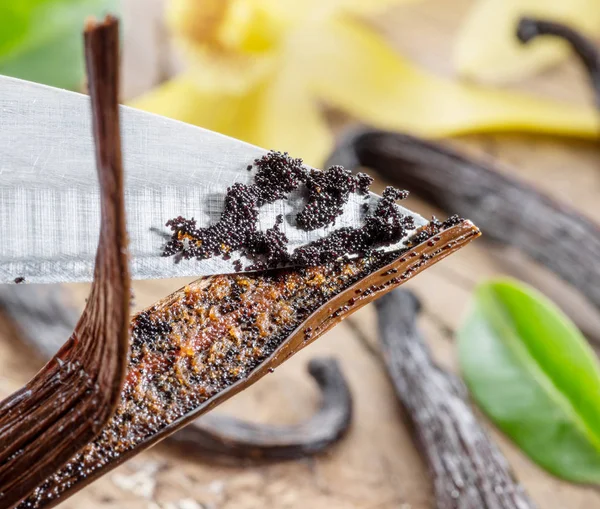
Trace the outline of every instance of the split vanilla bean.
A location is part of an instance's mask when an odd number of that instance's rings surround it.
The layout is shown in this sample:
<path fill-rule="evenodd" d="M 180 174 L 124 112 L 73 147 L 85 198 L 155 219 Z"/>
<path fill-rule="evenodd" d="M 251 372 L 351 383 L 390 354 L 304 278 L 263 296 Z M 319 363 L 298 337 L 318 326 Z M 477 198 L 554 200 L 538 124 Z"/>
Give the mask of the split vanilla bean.
<path fill-rule="evenodd" d="M 534 507 L 520 484 L 515 480 L 507 461 L 477 420 L 469 404 L 467 390 L 459 379 L 436 366 L 418 330 L 416 322 L 420 307 L 417 297 L 410 292 L 398 289 L 387 294 L 376 302 L 382 356 L 398 397 L 411 421 L 416 439 L 422 450 L 433 478 L 437 509 L 530 509 Z"/>
<path fill-rule="evenodd" d="M 541 36 L 550 36 L 559 38 L 567 42 L 571 47 L 574 52 L 579 58 L 587 71 L 595 96 L 596 105 L 600 109 L 600 53 L 594 42 L 581 33 L 562 23 L 547 20 L 525 17 L 520 20 L 517 29 L 517 37 L 521 43 L 526 44 Z"/>
<path fill-rule="evenodd" d="M 87 443 L 97 435 L 113 414 L 119 400 L 128 358 L 129 280 L 118 109 L 119 45 L 118 21 L 110 17 L 100 24 L 90 23 L 85 30 L 86 61 L 89 78 L 97 167 L 101 193 L 101 227 L 92 287 L 88 302 L 74 332 L 62 348 L 24 388 L 0 403 L 0 509 L 10 509 L 34 490 L 41 480 L 60 468 Z"/>
<path fill-rule="evenodd" d="M 310 360 L 308 371 L 318 384 L 322 394 L 320 409 L 306 421 L 288 426 L 257 424 L 213 413 L 205 415 L 181 430 L 166 438 L 166 442 L 185 445 L 187 449 L 204 456 L 215 456 L 266 460 L 285 459 L 297 459 L 322 452 L 340 440 L 350 426 L 352 414 L 352 398 L 345 378 L 337 361 L 329 358 Z M 78 314 L 69 301 L 68 291 L 60 285 L 26 285 L 17 288 L 9 285 L 0 285 L 0 310 L 15 324 L 20 339 L 27 343 L 44 359 L 49 359 L 62 345 L 75 326 Z"/>
<path fill-rule="evenodd" d="M 250 273 L 205 277 L 176 292 L 135 316 L 131 323 L 130 359 L 119 408 L 99 436 L 79 452 L 62 468 L 47 478 L 18 508 L 25 509 L 52 507 L 108 471 L 182 427 L 255 382 L 353 312 L 396 287 L 477 237 L 480 231 L 468 221 L 456 220 L 448 227 L 437 225 L 431 228 L 432 237 L 398 252 L 378 253 L 345 262 L 335 262 L 317 267 L 274 270 Z"/>
<path fill-rule="evenodd" d="M 572 285 L 600 310 L 600 226 L 574 209 L 551 198 L 531 186 L 501 172 L 490 163 L 469 158 L 443 145 L 405 134 L 368 129 L 350 130 L 341 141 L 329 162 L 343 164 L 349 169 L 370 168 L 392 183 L 405 187 L 441 209 L 474 218 L 487 238 L 519 249 Z"/>
<path fill-rule="evenodd" d="M 323 452 L 342 438 L 349 428 L 352 416 L 352 399 L 348 385 L 337 361 L 332 358 L 316 358 L 309 362 L 308 371 L 318 384 L 322 394 L 320 409 L 306 421 L 288 426 L 280 425 L 256 424 L 212 413 L 208 414 L 171 436 L 169 441 L 184 445 L 187 451 L 192 451 L 204 454 L 255 460 L 283 460 L 298 459 Z"/>

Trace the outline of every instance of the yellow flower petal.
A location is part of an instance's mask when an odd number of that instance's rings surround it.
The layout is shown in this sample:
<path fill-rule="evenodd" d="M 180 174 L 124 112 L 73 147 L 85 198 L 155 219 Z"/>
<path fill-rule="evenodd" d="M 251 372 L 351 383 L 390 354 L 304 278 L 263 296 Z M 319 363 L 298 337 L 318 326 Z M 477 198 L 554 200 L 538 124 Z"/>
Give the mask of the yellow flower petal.
<path fill-rule="evenodd" d="M 232 95 L 203 91 L 196 86 L 195 80 L 188 75 L 183 75 L 167 82 L 130 103 L 130 106 L 223 133 L 266 148 L 290 152 L 293 156 L 302 157 L 309 164 L 318 166 L 325 160 L 333 145 L 332 136 L 317 106 L 306 93 L 306 88 L 298 83 L 297 77 L 287 72 L 281 72 L 277 77 L 263 83 L 246 95 Z"/>
<path fill-rule="evenodd" d="M 197 86 L 193 78 L 187 73 L 163 84 L 141 96 L 129 102 L 129 106 L 192 124 L 198 125 L 219 132 L 226 132 L 235 121 L 239 108 L 239 103 L 243 100 L 243 96 L 234 95 L 204 91 Z"/>
<path fill-rule="evenodd" d="M 232 94 L 245 94 L 269 74 L 277 64 L 276 55 L 267 54 L 253 57 L 236 52 L 224 51 L 217 51 L 201 46 L 188 46 L 186 53 L 189 73 L 194 79 L 197 87 L 212 93 L 226 92 Z"/>
<path fill-rule="evenodd" d="M 362 16 L 371 16 L 379 14 L 388 9 L 396 5 L 406 3 L 419 1 L 421 0 L 337 0 L 343 10 L 347 12 Z"/>
<path fill-rule="evenodd" d="M 505 82 L 517 79 L 547 67 L 558 62 L 568 54 L 568 49 L 565 43 L 551 38 L 541 38 L 526 46 L 521 45 L 515 35 L 517 24 L 520 18 L 525 15 L 565 22 L 573 27 L 591 34 L 600 33 L 600 1 L 596 0 L 478 0 L 469 13 L 459 34 L 455 48 L 454 59 L 458 72 L 468 78 L 491 82 Z"/>
<path fill-rule="evenodd" d="M 169 0 L 166 6 L 166 15 L 167 23 L 171 30 L 179 37 L 198 44 L 204 44 L 209 43 L 218 39 L 219 28 L 224 21 L 227 15 L 231 5 L 231 0 Z"/>
<path fill-rule="evenodd" d="M 288 68 L 279 70 L 278 74 L 261 85 L 243 101 L 235 124 L 228 134 L 266 148 L 289 152 L 293 156 L 303 158 L 307 164 L 320 167 L 333 148 L 333 137 L 317 103 L 308 94 L 308 88 L 297 73 Z"/>
<path fill-rule="evenodd" d="M 275 64 L 278 46 L 286 28 L 286 19 L 282 17 L 280 12 L 269 8 L 268 3 L 272 0 L 170 0 L 167 4 L 167 21 L 176 42 L 189 64 L 189 70 L 194 73 L 197 86 L 203 89 L 218 92 L 222 91 L 239 94 L 244 93 L 267 75 Z"/>
<path fill-rule="evenodd" d="M 327 29 L 317 38 L 308 33 L 303 40 L 306 58 L 303 64 L 309 73 L 313 90 L 324 101 L 345 111 L 367 123 L 386 129 L 408 131 L 428 136 L 442 136 L 475 131 L 529 131 L 589 137 L 597 137 L 599 133 L 598 119 L 591 107 L 587 109 L 522 95 L 457 83 L 436 77 L 419 69 L 397 54 L 376 34 L 361 24 L 349 19 L 337 19 L 330 22 Z"/>

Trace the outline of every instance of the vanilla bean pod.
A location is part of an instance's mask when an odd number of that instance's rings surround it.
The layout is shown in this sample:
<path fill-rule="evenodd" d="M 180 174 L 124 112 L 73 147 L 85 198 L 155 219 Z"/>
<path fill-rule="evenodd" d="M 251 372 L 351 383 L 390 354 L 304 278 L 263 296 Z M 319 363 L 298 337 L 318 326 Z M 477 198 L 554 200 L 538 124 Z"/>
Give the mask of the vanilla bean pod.
<path fill-rule="evenodd" d="M 297 459 L 323 452 L 342 438 L 349 428 L 352 415 L 352 399 L 348 385 L 337 361 L 332 358 L 315 358 L 308 363 L 308 370 L 319 386 L 322 396 L 320 408 L 314 415 L 304 422 L 287 426 L 281 425 L 256 424 L 212 413 L 208 414 L 171 436 L 171 442 L 184 445 L 187 451 L 195 451 L 199 453 L 256 460 Z"/>
<path fill-rule="evenodd" d="M 375 252 L 360 258 L 313 267 L 275 270 L 204 277 L 173 293 L 136 315 L 132 320 L 129 365 L 118 408 L 96 439 L 92 440 L 63 467 L 48 477 L 19 505 L 19 509 L 34 509 L 53 506 L 125 461 L 175 432 L 229 398 L 251 385 L 355 311 L 401 284 L 479 236 L 479 230 L 469 221 L 455 218 L 450 224 L 431 225 L 424 230 L 435 232 L 425 240 L 420 237 L 404 250 L 387 253 Z"/>
<path fill-rule="evenodd" d="M 85 30 L 86 58 L 90 89 L 97 166 L 101 192 L 101 226 L 92 289 L 85 309 L 72 335 L 61 349 L 25 387 L 0 403 L 0 509 L 13 508 L 21 499 L 34 491 L 39 482 L 66 464 L 68 460 L 97 435 L 113 414 L 119 400 L 128 358 L 129 277 L 118 109 L 118 21 L 108 17 L 105 22 L 97 25 L 91 22 Z"/>
<path fill-rule="evenodd" d="M 552 36 L 562 39 L 568 43 L 574 52 L 579 58 L 587 71 L 595 96 L 596 105 L 600 109 L 600 53 L 594 42 L 584 35 L 564 24 L 547 20 L 525 17 L 520 20 L 517 29 L 517 37 L 521 43 L 527 44 L 540 36 Z"/>
<path fill-rule="evenodd" d="M 394 290 L 376 301 L 382 355 L 395 390 L 412 424 L 416 438 L 433 476 L 437 509 L 526 509 L 534 507 L 522 487 L 515 479 L 505 458 L 477 420 L 470 407 L 466 388 L 459 379 L 436 366 L 418 330 L 416 323 L 421 304 L 413 293 L 402 290 Z"/>
<path fill-rule="evenodd" d="M 205 415 L 181 430 L 166 438 L 166 442 L 185 445 L 187 450 L 203 455 L 267 460 L 284 459 L 297 459 L 322 452 L 339 440 L 349 428 L 352 416 L 352 400 L 348 385 L 336 359 L 316 359 L 310 360 L 308 371 L 317 383 L 321 391 L 321 405 L 317 412 L 306 421 L 288 426 L 257 424 L 213 413 Z M 69 304 L 69 293 L 64 287 L 56 285 L 0 285 L 0 310 L 12 320 L 20 333 L 19 338 L 26 342 L 45 359 L 49 358 L 57 351 L 73 329 L 78 315 L 73 306 Z"/>
<path fill-rule="evenodd" d="M 490 163 L 469 158 L 439 143 L 431 142 L 406 134 L 367 129 L 349 131 L 341 140 L 329 164 L 343 164 L 352 171 L 362 167 L 372 168 L 384 178 L 411 191 L 446 211 L 474 218 L 487 238 L 519 249 L 572 285 L 600 310 L 600 226 L 574 209 L 551 198 L 529 185 L 500 172 Z"/>

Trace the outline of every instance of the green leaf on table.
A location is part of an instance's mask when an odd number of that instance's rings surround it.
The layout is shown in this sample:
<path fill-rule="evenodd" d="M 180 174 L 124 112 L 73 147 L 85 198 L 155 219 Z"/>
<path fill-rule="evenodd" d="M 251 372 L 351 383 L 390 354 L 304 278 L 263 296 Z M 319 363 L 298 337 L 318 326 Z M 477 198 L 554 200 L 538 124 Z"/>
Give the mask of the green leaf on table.
<path fill-rule="evenodd" d="M 578 329 L 556 306 L 540 293 L 516 281 L 508 280 L 496 280 L 479 285 L 469 312 L 458 332 L 459 359 L 463 375 L 474 398 L 483 410 L 501 430 L 505 433 L 532 459 L 551 473 L 570 481 L 586 483 L 600 483 L 600 366 L 595 355 Z"/>
<path fill-rule="evenodd" d="M 0 74 L 16 77 L 64 88 L 77 89 L 81 86 L 84 75 L 84 68 L 82 34 L 85 19 L 89 16 L 101 17 L 110 12 L 116 12 L 119 0 L 8 0 L 0 2 Z"/>

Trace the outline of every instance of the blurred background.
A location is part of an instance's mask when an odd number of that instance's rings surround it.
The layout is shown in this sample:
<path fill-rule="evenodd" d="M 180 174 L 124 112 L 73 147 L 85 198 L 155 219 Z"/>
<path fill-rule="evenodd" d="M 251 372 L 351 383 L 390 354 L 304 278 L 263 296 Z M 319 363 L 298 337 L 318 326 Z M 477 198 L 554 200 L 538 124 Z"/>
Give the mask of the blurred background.
<path fill-rule="evenodd" d="M 89 15 L 116 12 L 124 19 L 122 99 L 127 104 L 229 134 L 271 149 L 284 150 L 322 168 L 342 131 L 349 125 L 362 124 L 441 140 L 465 153 L 497 163 L 502 171 L 532 185 L 594 219 L 600 214 L 600 155 L 597 138 L 600 131 L 587 74 L 565 45 L 556 41 L 538 41 L 524 50 L 513 35 L 520 15 L 546 16 L 567 22 L 600 42 L 600 3 L 596 0 L 301 0 L 0 0 L 0 73 L 85 92 L 80 35 L 83 20 Z M 289 424 L 310 416 L 318 402 L 318 391 L 304 370 L 308 359 L 325 353 L 339 358 L 355 398 L 354 420 L 348 436 L 322 456 L 284 463 L 223 465 L 161 444 L 130 461 L 65 502 L 61 507 L 177 509 L 330 508 L 381 508 L 422 509 L 433 507 L 432 484 L 381 365 L 368 346 L 377 344 L 374 310 L 368 305 L 276 371 L 217 410 L 260 422 Z M 537 287 L 565 311 L 589 338 L 600 338 L 600 320 L 596 311 L 575 291 L 516 251 L 482 239 L 406 284 L 423 299 L 422 329 L 440 366 L 457 372 L 454 337 L 475 286 L 491 277 L 507 274 Z M 566 483 L 543 472 L 490 424 L 491 433 L 533 499 L 543 508 L 600 508 L 598 489 Z M 20 387 L 42 363 L 16 338 L 15 326 L 0 315 L 0 397 Z M 136 309 L 140 309 L 188 282 L 181 280 L 135 282 Z M 411 196 L 406 205 L 425 216 L 446 214 Z M 81 307 L 87 294 L 87 285 L 72 285 L 73 302 Z M 387 182 L 379 178 L 374 189 L 379 192 Z"/>

